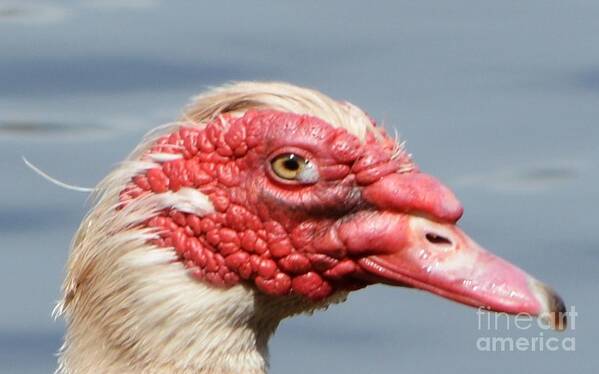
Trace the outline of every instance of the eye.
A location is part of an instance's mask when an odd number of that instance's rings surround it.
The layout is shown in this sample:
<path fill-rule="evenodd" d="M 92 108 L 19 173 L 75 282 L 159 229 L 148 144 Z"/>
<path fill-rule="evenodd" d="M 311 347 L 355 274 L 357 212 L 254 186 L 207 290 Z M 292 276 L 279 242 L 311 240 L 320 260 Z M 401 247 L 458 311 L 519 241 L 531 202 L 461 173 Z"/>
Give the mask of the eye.
<path fill-rule="evenodd" d="M 318 174 L 314 165 L 308 160 L 294 153 L 286 153 L 275 157 L 271 162 L 271 168 L 275 175 L 284 180 L 289 181 L 296 181 L 302 183 L 311 183 L 316 182 L 318 178 Z"/>
<path fill-rule="evenodd" d="M 297 178 L 299 174 L 303 171 L 308 161 L 301 157 L 294 154 L 290 153 L 278 156 L 271 161 L 272 168 L 276 175 L 284 179 L 289 180 L 293 180 Z"/>

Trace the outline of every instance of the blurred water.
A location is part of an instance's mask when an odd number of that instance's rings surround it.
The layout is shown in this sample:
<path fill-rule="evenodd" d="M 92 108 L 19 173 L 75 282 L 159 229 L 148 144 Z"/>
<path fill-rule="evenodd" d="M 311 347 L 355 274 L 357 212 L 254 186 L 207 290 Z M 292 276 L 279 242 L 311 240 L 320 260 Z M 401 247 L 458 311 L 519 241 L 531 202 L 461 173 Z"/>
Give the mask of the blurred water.
<path fill-rule="evenodd" d="M 599 3 L 588 1 L 417 2 L 391 1 L 367 5 L 358 1 L 300 2 L 265 1 L 202 3 L 150 0 L 0 2 L 0 235 L 2 239 L 0 271 L 0 371 L 8 373 L 39 373 L 52 371 L 64 326 L 49 317 L 59 287 L 70 238 L 85 211 L 85 195 L 59 189 L 26 170 L 20 158 L 24 155 L 55 177 L 79 185 L 92 186 L 131 149 L 146 130 L 174 118 L 188 98 L 208 86 L 239 79 L 279 79 L 319 88 L 335 97 L 354 101 L 392 129 L 398 128 L 422 168 L 438 176 L 454 188 L 467 209 L 461 225 L 486 246 L 552 284 L 579 313 L 575 331 L 566 332 L 576 338 L 576 352 L 477 352 L 475 342 L 479 335 L 475 311 L 416 291 L 377 287 L 356 293 L 348 302 L 311 317 L 300 317 L 284 323 L 271 343 L 272 373 L 339 372 L 418 373 L 457 372 L 463 373 L 548 372 L 594 373 L 599 365 L 598 298 L 599 235 L 597 230 L 599 137 Z M 498 331 L 498 335 L 519 336 L 517 331 Z"/>

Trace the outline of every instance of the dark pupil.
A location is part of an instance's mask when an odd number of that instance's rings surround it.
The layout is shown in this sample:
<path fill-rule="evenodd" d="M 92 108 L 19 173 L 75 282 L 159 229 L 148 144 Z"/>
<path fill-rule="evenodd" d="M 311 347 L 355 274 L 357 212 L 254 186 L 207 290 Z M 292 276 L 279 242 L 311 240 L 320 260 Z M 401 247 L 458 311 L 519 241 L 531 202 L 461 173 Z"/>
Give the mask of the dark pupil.
<path fill-rule="evenodd" d="M 293 158 L 289 158 L 284 161 L 283 164 L 286 169 L 292 171 L 296 171 L 298 170 L 300 166 L 297 160 Z"/>

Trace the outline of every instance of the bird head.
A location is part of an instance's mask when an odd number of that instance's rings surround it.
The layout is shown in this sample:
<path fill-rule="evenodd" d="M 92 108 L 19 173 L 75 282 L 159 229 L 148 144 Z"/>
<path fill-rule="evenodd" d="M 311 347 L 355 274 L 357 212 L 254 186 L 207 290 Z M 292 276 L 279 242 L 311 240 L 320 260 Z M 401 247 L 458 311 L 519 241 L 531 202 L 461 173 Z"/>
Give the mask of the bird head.
<path fill-rule="evenodd" d="M 242 284 L 266 296 L 277 297 L 296 295 L 309 303 L 320 303 L 338 292 L 352 291 L 376 283 L 421 289 L 464 304 L 508 313 L 551 314 L 546 316 L 555 327 L 564 328 L 564 304 L 555 293 L 517 267 L 483 249 L 457 226 L 464 209 L 451 190 L 436 179 L 420 170 L 402 145 L 380 128 L 363 112 L 349 103 L 339 103 L 317 92 L 282 84 L 241 83 L 220 89 L 198 98 L 177 126 L 152 139 L 134 158 L 144 166 L 128 176 L 118 195 L 117 214 L 122 214 L 145 201 L 161 202 L 134 223 L 135 228 L 152 234 L 147 243 L 164 251 L 173 251 L 192 277 L 189 282 L 202 282 L 212 287 L 225 289 Z"/>

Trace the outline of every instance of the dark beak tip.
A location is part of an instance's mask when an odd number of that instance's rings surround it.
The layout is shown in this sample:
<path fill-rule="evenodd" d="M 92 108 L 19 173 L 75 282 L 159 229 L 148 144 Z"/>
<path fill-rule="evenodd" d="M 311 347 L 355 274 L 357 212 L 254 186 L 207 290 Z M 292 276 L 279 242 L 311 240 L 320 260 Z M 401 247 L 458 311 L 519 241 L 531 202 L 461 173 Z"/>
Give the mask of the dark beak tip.
<path fill-rule="evenodd" d="M 564 331 L 567 327 L 567 315 L 568 313 L 565 304 L 560 296 L 553 292 L 551 300 L 550 308 L 550 312 L 553 318 L 553 326 L 556 330 L 560 331 Z"/>
<path fill-rule="evenodd" d="M 567 314 L 568 314 L 566 306 L 562 298 L 551 288 L 539 282 L 540 289 L 541 288 L 546 300 L 547 310 L 542 312 L 541 318 L 547 322 L 552 328 L 558 331 L 564 331 L 567 327 Z"/>

